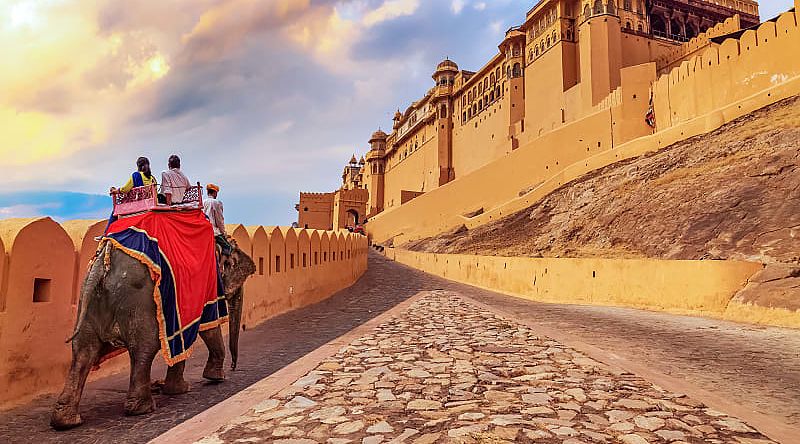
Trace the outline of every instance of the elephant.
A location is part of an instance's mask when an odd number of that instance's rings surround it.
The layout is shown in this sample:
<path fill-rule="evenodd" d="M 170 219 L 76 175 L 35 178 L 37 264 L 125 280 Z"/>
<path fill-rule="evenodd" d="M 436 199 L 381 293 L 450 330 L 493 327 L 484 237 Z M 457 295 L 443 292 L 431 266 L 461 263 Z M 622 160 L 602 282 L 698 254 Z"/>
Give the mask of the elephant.
<path fill-rule="evenodd" d="M 83 424 L 79 411 L 79 404 L 87 377 L 92 367 L 108 352 L 124 346 L 130 355 L 130 381 L 125 406 L 125 415 L 141 415 L 154 411 L 155 405 L 151 389 L 151 365 L 161 347 L 155 303 L 153 299 L 154 283 L 146 266 L 120 249 L 114 248 L 110 242 L 106 242 L 99 250 L 82 286 L 75 329 L 71 338 L 72 362 L 62 391 L 52 412 L 50 424 L 55 430 L 65 430 Z M 234 248 L 230 256 L 222 256 L 219 266 L 226 298 L 229 302 L 229 334 L 232 359 L 231 369 L 235 370 L 238 357 L 238 338 L 242 312 L 243 283 L 256 270 L 252 259 L 236 245 L 235 241 L 228 237 Z M 204 378 L 216 381 L 224 380 L 225 348 L 221 328 L 217 327 L 199 333 L 209 350 L 209 357 L 203 374 Z M 189 386 L 183 377 L 185 360 L 168 368 L 161 393 L 172 395 L 188 392 Z"/>

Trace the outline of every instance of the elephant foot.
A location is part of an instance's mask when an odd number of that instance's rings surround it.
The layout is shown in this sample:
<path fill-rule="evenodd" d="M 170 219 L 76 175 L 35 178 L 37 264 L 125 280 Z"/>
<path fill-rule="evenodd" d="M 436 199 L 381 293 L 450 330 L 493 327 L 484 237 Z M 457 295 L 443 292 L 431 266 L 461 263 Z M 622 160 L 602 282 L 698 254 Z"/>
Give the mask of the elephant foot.
<path fill-rule="evenodd" d="M 161 389 L 161 393 L 168 395 L 178 395 L 186 393 L 190 391 L 190 387 L 188 382 L 184 380 L 177 381 L 168 381 L 164 383 Z"/>
<path fill-rule="evenodd" d="M 204 378 L 215 382 L 219 382 L 224 381 L 225 377 L 223 368 L 222 363 L 216 363 L 208 362 L 204 370 L 203 375 Z"/>
<path fill-rule="evenodd" d="M 57 430 L 67 430 L 79 426 L 83 423 L 82 418 L 75 408 L 68 406 L 57 405 L 52 414 L 50 422 L 51 427 Z"/>
<path fill-rule="evenodd" d="M 125 415 L 130 416 L 135 416 L 142 415 L 153 412 L 155 409 L 155 401 L 151 396 L 144 399 L 135 398 L 126 400 L 125 407 Z"/>

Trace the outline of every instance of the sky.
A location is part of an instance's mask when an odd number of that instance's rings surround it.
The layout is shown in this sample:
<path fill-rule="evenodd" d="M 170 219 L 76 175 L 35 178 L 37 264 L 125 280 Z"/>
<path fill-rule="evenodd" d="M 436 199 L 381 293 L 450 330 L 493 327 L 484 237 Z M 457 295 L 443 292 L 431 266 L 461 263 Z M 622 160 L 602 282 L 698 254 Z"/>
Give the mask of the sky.
<path fill-rule="evenodd" d="M 296 220 L 294 206 L 301 191 L 332 191 L 340 185 L 342 168 L 352 155 L 365 154 L 370 133 L 379 128 L 391 130 L 391 115 L 421 97 L 432 85 L 431 75 L 437 63 L 448 56 L 465 69 L 475 70 L 494 55 L 506 29 L 519 24 L 535 1 L 509 0 L 25 0 L 0 0 L 0 153 L 0 218 L 48 215 L 59 220 L 106 217 L 110 210 L 109 186 L 122 186 L 134 169 L 137 156 L 149 156 L 155 173 L 162 171 L 170 154 L 181 155 L 184 171 L 193 182 L 220 184 L 227 222 L 284 226 Z M 760 1 L 764 19 L 792 7 L 793 0 Z"/>

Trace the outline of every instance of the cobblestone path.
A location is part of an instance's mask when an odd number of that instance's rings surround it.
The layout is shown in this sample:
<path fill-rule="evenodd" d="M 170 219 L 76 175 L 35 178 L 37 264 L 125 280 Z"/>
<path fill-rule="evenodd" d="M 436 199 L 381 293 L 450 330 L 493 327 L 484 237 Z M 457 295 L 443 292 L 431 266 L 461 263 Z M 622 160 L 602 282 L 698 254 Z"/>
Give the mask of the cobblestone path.
<path fill-rule="evenodd" d="M 501 309 L 514 315 L 565 333 L 574 338 L 690 382 L 754 410 L 785 418 L 786 422 L 800 426 L 800 331 L 768 328 L 634 310 L 535 303 L 454 283 L 413 270 L 373 254 L 370 258 L 370 269 L 357 284 L 321 303 L 277 317 L 242 333 L 239 370 L 228 375 L 228 380 L 221 384 L 203 384 L 200 376 L 206 355 L 202 345 L 187 366 L 187 378 L 193 385 L 190 394 L 174 397 L 156 396 L 158 410 L 153 414 L 140 417 L 124 417 L 122 408 L 127 387 L 128 372 L 89 383 L 80 409 L 86 424 L 72 431 L 57 433 L 49 429 L 48 422 L 55 396 L 45 396 L 16 409 L 0 413 L 0 442 L 135 443 L 145 442 L 260 380 L 327 342 L 349 331 L 423 290 L 446 289 Z M 153 378 L 163 377 L 164 365 L 157 359 L 153 372 Z"/>
<path fill-rule="evenodd" d="M 528 328 L 470 304 L 449 291 L 431 291 L 402 314 L 349 344 L 294 384 L 200 442 L 204 444 L 271 442 L 278 444 L 349 443 L 486 443 L 539 442 L 568 444 L 618 442 L 629 444 L 652 443 L 736 443 L 771 442 L 741 421 L 705 407 L 701 402 L 665 391 L 632 374 L 614 371 L 556 341 L 541 337 Z"/>

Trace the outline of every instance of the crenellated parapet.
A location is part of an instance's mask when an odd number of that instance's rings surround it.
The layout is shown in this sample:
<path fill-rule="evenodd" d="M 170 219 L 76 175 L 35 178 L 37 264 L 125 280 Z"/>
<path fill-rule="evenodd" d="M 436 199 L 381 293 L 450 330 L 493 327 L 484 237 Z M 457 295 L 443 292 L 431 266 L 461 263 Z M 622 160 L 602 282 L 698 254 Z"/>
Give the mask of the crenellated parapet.
<path fill-rule="evenodd" d="M 62 387 L 71 359 L 70 344 L 64 341 L 70 336 L 75 321 L 80 288 L 98 245 L 94 238 L 103 231 L 106 221 L 71 221 L 59 224 L 49 218 L 0 220 L 0 407 L 18 403 L 44 393 L 53 392 Z M 258 270 L 245 284 L 246 302 L 243 328 L 252 327 L 278 314 L 317 302 L 352 284 L 367 269 L 367 237 L 353 233 L 230 224 L 225 227 L 241 249 L 253 258 Z M 129 361 L 125 355 L 101 364 L 100 374 L 127 366 Z"/>

